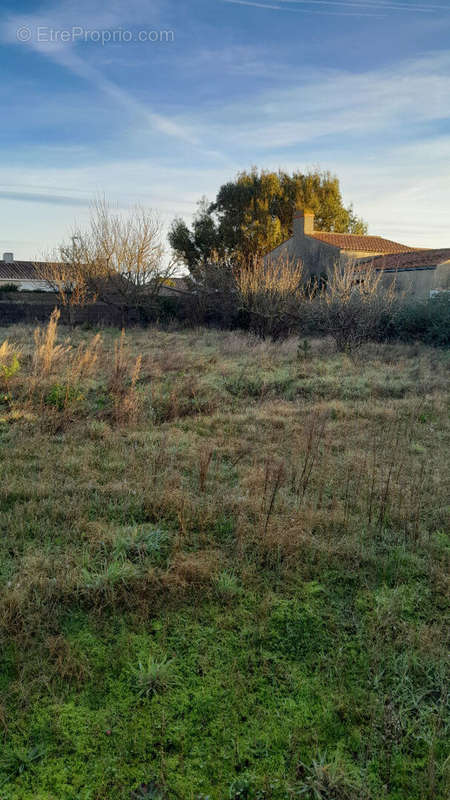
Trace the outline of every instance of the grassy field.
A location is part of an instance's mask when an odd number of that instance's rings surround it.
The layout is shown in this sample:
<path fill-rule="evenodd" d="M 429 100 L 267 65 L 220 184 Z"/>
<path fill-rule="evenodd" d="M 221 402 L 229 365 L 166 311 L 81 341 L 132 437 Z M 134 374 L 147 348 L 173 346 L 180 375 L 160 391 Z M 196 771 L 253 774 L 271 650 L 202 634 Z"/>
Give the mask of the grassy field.
<path fill-rule="evenodd" d="M 328 341 L 266 343 L 242 334 L 210 331 L 168 332 L 152 329 L 127 332 L 124 340 L 118 331 L 40 331 L 18 327 L 0 330 L 0 394 L 0 800 L 173 800 L 282 800 L 292 798 L 319 800 L 437 800 L 447 797 L 449 772 L 446 662 L 448 522 L 448 353 L 419 346 L 368 346 L 354 359 L 335 353 Z"/>

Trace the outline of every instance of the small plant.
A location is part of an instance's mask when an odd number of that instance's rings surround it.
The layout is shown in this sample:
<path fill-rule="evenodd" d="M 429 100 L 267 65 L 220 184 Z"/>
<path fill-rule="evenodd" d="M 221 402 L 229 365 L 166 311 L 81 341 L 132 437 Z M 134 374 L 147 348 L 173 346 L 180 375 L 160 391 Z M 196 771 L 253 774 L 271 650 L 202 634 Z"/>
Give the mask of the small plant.
<path fill-rule="evenodd" d="M 90 591 L 98 592 L 102 592 L 109 596 L 118 585 L 124 585 L 136 578 L 138 571 L 138 567 L 129 561 L 116 560 L 106 565 L 102 571 L 98 572 L 83 571 L 83 580 L 84 588 Z"/>
<path fill-rule="evenodd" d="M 243 775 L 235 780 L 230 786 L 229 791 L 229 800 L 256 800 L 261 796 L 254 791 L 254 782 L 251 776 Z"/>
<path fill-rule="evenodd" d="M 83 396 L 74 386 L 59 384 L 58 383 L 53 385 L 45 399 L 46 406 L 47 405 L 55 407 L 59 411 L 63 411 L 80 403 L 83 399 Z"/>
<path fill-rule="evenodd" d="M 201 451 L 199 455 L 199 488 L 201 493 L 205 492 L 207 478 L 212 459 L 214 454 L 214 449 L 208 448 Z"/>
<path fill-rule="evenodd" d="M 0 347 L 0 378 L 6 390 L 6 394 L 9 394 L 9 385 L 12 378 L 17 374 L 20 369 L 20 364 L 17 351 L 5 340 Z"/>
<path fill-rule="evenodd" d="M 235 397 L 242 398 L 248 397 L 251 398 L 258 399 L 263 395 L 264 385 L 262 377 L 258 375 L 245 375 L 242 371 L 239 375 L 229 378 L 225 383 L 225 387 L 228 392 Z"/>
<path fill-rule="evenodd" d="M 25 772 L 36 762 L 44 756 L 44 750 L 38 747 L 34 747 L 29 749 L 20 748 L 4 754 L 0 759 L 0 767 L 7 775 L 6 780 L 0 783 L 0 787 Z"/>
<path fill-rule="evenodd" d="M 167 690 L 174 685 L 173 665 L 173 661 L 166 658 L 156 659 L 150 654 L 145 662 L 139 661 L 137 668 L 133 668 L 133 684 L 139 696 L 148 698 L 161 693 Z"/>
<path fill-rule="evenodd" d="M 297 773 L 301 779 L 299 790 L 299 796 L 312 800 L 363 800 L 369 797 L 359 783 L 349 776 L 348 771 L 341 765 L 336 757 L 329 761 L 325 755 L 319 755 L 318 760 L 313 760 L 310 768 L 300 762 Z"/>
<path fill-rule="evenodd" d="M 125 556 L 129 561 L 136 562 L 150 562 L 153 566 L 162 567 L 166 567 L 171 550 L 172 538 L 168 532 L 162 528 L 156 528 L 153 526 L 134 526 L 125 529 L 122 535 L 117 541 L 114 548 L 114 554 L 116 557 Z"/>
<path fill-rule="evenodd" d="M 232 599 L 238 597 L 241 593 L 241 588 L 235 575 L 227 571 L 223 571 L 215 578 L 215 587 L 218 594 L 222 599 Z"/>
<path fill-rule="evenodd" d="M 305 339 L 301 342 L 299 342 L 297 349 L 297 360 L 302 361 L 310 360 L 312 355 L 312 350 L 311 345 L 307 339 Z"/>
<path fill-rule="evenodd" d="M 151 781 L 151 782 L 147 784 L 143 784 L 136 790 L 131 792 L 131 800 L 167 800 L 167 794 L 155 781 Z"/>

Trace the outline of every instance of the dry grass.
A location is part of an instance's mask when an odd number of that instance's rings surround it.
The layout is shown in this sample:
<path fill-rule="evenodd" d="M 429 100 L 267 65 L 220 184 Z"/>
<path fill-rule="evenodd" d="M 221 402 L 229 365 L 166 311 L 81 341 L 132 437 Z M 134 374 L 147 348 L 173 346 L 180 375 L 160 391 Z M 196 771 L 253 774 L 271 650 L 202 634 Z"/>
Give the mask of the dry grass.
<path fill-rule="evenodd" d="M 416 679 L 398 672 L 411 653 L 428 654 L 436 668 L 443 663 L 442 627 L 438 620 L 447 587 L 444 534 L 448 520 L 446 491 L 448 438 L 446 355 L 420 346 L 369 346 L 356 361 L 336 352 L 326 341 L 309 341 L 307 358 L 298 356 L 298 342 L 292 339 L 277 345 L 240 334 L 203 331 L 168 333 L 155 329 L 130 333 L 58 331 L 56 316 L 47 329 L 33 336 L 27 328 L 8 329 L 8 345 L 2 345 L 3 360 L 20 351 L 20 368 L 9 380 L 8 393 L 0 407 L 0 522 L 1 540 L 0 645 L 15 651 L 15 683 L 23 708 L 56 681 L 77 687 L 89 684 L 95 671 L 90 659 L 67 637 L 67 621 L 84 612 L 97 628 L 125 613 L 128 626 L 144 625 L 171 609 L 204 613 L 219 598 L 219 619 L 225 606 L 240 612 L 240 603 L 250 603 L 239 623 L 256 637 L 256 651 L 263 657 L 268 644 L 257 644 L 278 592 L 282 609 L 309 586 L 312 595 L 302 608 L 309 615 L 324 591 L 335 615 L 330 622 L 327 604 L 314 630 L 319 638 L 322 625 L 337 647 L 346 648 L 355 626 L 369 662 L 367 684 L 351 684 L 356 698 L 362 693 L 373 717 L 351 725 L 361 727 L 362 744 L 349 732 L 348 752 L 358 751 L 358 764 L 379 763 L 379 786 L 389 787 L 372 797 L 395 797 L 395 753 L 406 734 L 396 721 L 409 700 L 404 687 Z M 431 743 L 419 751 L 427 766 L 419 769 L 422 790 L 440 798 L 440 773 L 431 767 L 441 730 L 441 698 L 421 720 Z M 338 695 L 348 692 L 347 680 L 325 649 L 314 656 Z M 0 694 L 0 725 L 8 731 L 14 717 L 11 702 Z M 28 688 L 26 652 L 39 667 L 36 688 Z M 279 653 L 289 640 L 292 621 L 280 627 Z M 283 661 L 277 662 L 255 668 L 274 676 Z"/>

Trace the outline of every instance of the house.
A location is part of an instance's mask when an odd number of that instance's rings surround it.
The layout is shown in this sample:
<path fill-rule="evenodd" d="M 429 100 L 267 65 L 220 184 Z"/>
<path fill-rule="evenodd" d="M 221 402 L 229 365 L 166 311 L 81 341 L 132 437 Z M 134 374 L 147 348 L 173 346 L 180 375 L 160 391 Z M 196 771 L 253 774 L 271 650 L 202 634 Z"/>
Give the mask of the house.
<path fill-rule="evenodd" d="M 401 253 L 382 255 L 360 260 L 357 266 L 363 271 L 368 268 L 372 268 L 383 273 L 382 282 L 386 288 L 394 279 L 396 289 L 401 292 L 417 298 L 423 298 L 435 296 L 441 293 L 450 291 L 450 248 L 446 249 L 438 249 L 414 250 Z"/>
<path fill-rule="evenodd" d="M 382 282 L 386 284 L 395 280 L 395 285 L 401 290 L 407 290 L 417 297 L 428 297 L 436 291 L 448 289 L 450 270 L 450 250 L 430 250 L 412 247 L 378 236 L 316 231 L 314 225 L 314 213 L 307 210 L 295 210 L 293 221 L 293 235 L 267 255 L 265 260 L 267 265 L 287 258 L 290 262 L 302 261 L 305 277 L 319 279 L 331 274 L 336 265 L 358 265 L 362 270 L 373 266 L 378 270 L 382 270 L 386 277 Z"/>
<path fill-rule="evenodd" d="M 43 291 L 50 292 L 54 290 L 49 283 L 40 277 L 40 262 L 20 261 L 15 261 L 13 253 L 5 252 L 0 263 L 0 287 L 12 285 L 16 286 L 19 291 Z"/>

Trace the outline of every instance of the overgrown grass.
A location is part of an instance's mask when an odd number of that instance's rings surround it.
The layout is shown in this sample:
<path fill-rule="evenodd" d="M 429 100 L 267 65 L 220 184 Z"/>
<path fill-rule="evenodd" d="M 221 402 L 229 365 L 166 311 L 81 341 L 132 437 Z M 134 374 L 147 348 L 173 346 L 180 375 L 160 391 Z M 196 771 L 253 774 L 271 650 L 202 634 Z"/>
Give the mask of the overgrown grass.
<path fill-rule="evenodd" d="M 449 354 L 419 346 L 365 346 L 356 360 L 335 352 L 327 341 L 268 343 L 244 335 L 201 330 L 175 334 L 158 330 L 90 333 L 50 330 L 36 334 L 24 327 L 0 331 L 5 367 L 0 397 L 0 800 L 129 800 L 133 797 L 229 800 L 283 800 L 300 797 L 328 800 L 441 800 L 448 791 L 446 638 L 448 533 L 447 457 L 449 433 L 446 376 Z"/>

